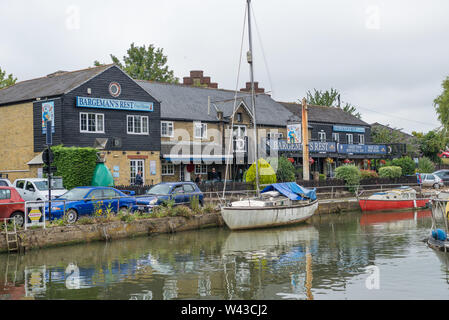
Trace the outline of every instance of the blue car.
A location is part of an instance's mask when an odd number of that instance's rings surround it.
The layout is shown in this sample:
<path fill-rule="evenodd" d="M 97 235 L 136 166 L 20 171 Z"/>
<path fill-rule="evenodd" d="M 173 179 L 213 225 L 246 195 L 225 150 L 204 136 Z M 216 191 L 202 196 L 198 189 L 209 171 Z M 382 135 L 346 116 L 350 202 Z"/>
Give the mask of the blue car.
<path fill-rule="evenodd" d="M 198 197 L 200 206 L 203 206 L 204 199 L 203 194 L 196 184 L 192 182 L 169 182 L 165 183 L 159 183 L 148 190 L 144 196 L 140 197 L 141 196 L 136 197 L 138 211 L 147 212 L 151 211 L 153 207 L 161 205 L 164 201 L 173 200 L 175 205 L 190 205 L 191 201 L 194 197 Z"/>
<path fill-rule="evenodd" d="M 130 192 L 131 196 L 111 187 L 77 187 L 70 190 L 51 202 L 51 220 L 63 218 L 64 214 L 64 199 L 65 201 L 65 210 L 67 217 L 67 222 L 72 223 L 76 222 L 80 216 L 91 215 L 97 210 L 101 209 L 103 212 L 110 210 L 116 213 L 122 210 L 136 211 L 136 198 L 131 195 L 135 192 Z M 49 218 L 49 206 L 47 202 L 45 210 L 47 221 Z"/>

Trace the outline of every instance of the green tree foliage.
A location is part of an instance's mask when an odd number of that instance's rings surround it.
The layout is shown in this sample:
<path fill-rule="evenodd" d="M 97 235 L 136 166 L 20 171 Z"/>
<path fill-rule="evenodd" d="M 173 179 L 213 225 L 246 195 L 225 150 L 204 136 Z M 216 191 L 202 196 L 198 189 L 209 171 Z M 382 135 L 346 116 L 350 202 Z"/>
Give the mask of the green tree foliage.
<path fill-rule="evenodd" d="M 64 187 L 68 189 L 80 186 L 89 186 L 91 183 L 97 160 L 97 150 L 93 148 L 64 147 L 60 145 L 58 146 L 53 146 L 52 150 L 54 154 L 54 160 L 53 165 L 57 167 L 57 171 L 55 175 L 63 177 Z"/>
<path fill-rule="evenodd" d="M 438 115 L 438 118 L 446 130 L 447 132 L 449 129 L 449 77 L 448 77 L 442 82 L 443 91 L 441 95 L 437 97 L 434 101 L 434 106 Z"/>
<path fill-rule="evenodd" d="M 9 74 L 7 77 L 6 75 L 6 71 L 2 71 L 1 67 L 0 69 L 0 89 L 2 89 L 15 84 L 17 80 L 12 74 Z"/>
<path fill-rule="evenodd" d="M 115 56 L 110 54 L 112 61 L 134 79 L 155 81 L 171 83 L 178 83 L 179 79 L 174 76 L 174 72 L 166 66 L 167 60 L 167 56 L 164 55 L 162 48 L 156 48 L 151 43 L 147 48 L 145 45 L 141 46 L 135 46 L 133 42 L 127 51 L 127 55 L 123 57 L 124 64 Z M 101 65 L 97 60 L 93 63 Z"/>
<path fill-rule="evenodd" d="M 439 162 L 442 160 L 438 157 L 438 153 L 445 148 L 447 139 L 442 131 L 430 131 L 426 134 L 413 132 L 414 135 L 418 138 L 420 149 L 423 155 L 431 160 L 435 162 Z"/>
<path fill-rule="evenodd" d="M 390 130 L 387 128 L 379 126 L 372 126 L 371 129 L 371 134 L 372 142 L 378 144 L 403 143 L 401 135 L 398 130 Z"/>
<path fill-rule="evenodd" d="M 340 95 L 338 91 L 332 88 L 329 90 L 323 91 L 319 91 L 315 89 L 312 94 L 310 90 L 306 92 L 307 97 L 307 101 L 309 104 L 323 106 L 332 106 L 337 105 Z M 344 111 L 360 119 L 361 119 L 361 114 L 357 111 L 356 107 L 346 102 L 342 110 Z"/>
<path fill-rule="evenodd" d="M 402 175 L 402 168 L 398 166 L 386 166 L 379 169 L 379 177 L 384 178 L 388 178 L 392 179 L 401 177 Z"/>
<path fill-rule="evenodd" d="M 403 176 L 404 175 L 413 175 L 415 172 L 415 163 L 410 157 L 406 156 L 401 158 L 392 160 L 392 165 L 395 166 L 401 167 Z"/>
<path fill-rule="evenodd" d="M 291 182 L 295 181 L 295 169 L 292 163 L 285 157 L 280 157 L 278 161 L 278 168 L 276 173 L 277 181 L 280 182 Z"/>
<path fill-rule="evenodd" d="M 271 166 L 266 160 L 262 158 L 258 160 L 259 182 L 260 185 L 264 185 L 269 184 L 276 183 L 276 174 L 274 170 Z M 254 162 L 247 171 L 246 176 L 246 182 L 255 184 L 254 185 L 255 187 L 256 183 L 256 166 Z"/>
<path fill-rule="evenodd" d="M 354 165 L 344 165 L 337 168 L 336 168 L 335 172 L 335 176 L 337 179 L 341 179 L 345 181 L 346 185 L 349 189 L 353 193 L 357 187 L 359 186 L 361 178 L 361 173 L 359 169 L 359 168 Z"/>
<path fill-rule="evenodd" d="M 435 166 L 433 162 L 428 158 L 426 157 L 422 157 L 424 158 L 420 158 L 418 162 L 418 171 L 421 173 L 431 173 L 435 171 Z"/>

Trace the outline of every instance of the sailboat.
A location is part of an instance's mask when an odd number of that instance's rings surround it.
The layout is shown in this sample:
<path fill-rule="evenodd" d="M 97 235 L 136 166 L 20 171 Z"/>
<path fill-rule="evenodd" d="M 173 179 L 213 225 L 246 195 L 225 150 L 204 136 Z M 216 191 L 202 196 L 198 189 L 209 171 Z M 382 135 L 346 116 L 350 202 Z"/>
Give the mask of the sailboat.
<path fill-rule="evenodd" d="M 249 43 L 249 50 L 247 57 L 250 68 L 251 92 L 252 115 L 254 138 L 256 179 L 256 196 L 252 198 L 240 199 L 239 201 L 229 202 L 221 207 L 221 214 L 227 226 L 232 230 L 262 228 L 294 224 L 302 222 L 308 219 L 314 214 L 318 207 L 318 202 L 315 189 L 307 189 L 300 186 L 293 182 L 272 184 L 260 191 L 259 175 L 258 142 L 255 101 L 254 78 L 252 47 L 251 20 L 251 0 L 247 0 L 248 31 Z M 227 187 L 225 182 L 224 190 Z M 225 196 L 225 190 L 222 195 Z"/>

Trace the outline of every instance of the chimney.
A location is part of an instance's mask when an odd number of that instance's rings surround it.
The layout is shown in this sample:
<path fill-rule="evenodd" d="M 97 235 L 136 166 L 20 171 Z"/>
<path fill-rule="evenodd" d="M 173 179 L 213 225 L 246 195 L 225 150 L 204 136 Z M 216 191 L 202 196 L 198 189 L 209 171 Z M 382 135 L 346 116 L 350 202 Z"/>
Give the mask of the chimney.
<path fill-rule="evenodd" d="M 63 74 L 67 73 L 67 71 L 59 70 L 55 72 L 47 75 L 46 77 L 50 78 L 52 77 L 59 76 Z"/>
<path fill-rule="evenodd" d="M 258 82 L 254 82 L 254 90 L 256 94 L 261 93 L 265 93 L 265 89 L 264 88 L 260 88 L 258 87 L 259 83 Z M 246 92 L 251 92 L 251 84 L 250 82 L 246 82 L 246 88 L 239 89 L 241 90 L 239 91 Z"/>
<path fill-rule="evenodd" d="M 208 77 L 204 77 L 204 72 L 201 70 L 192 70 L 194 71 L 190 71 L 190 76 L 188 77 L 184 77 L 183 80 L 183 84 L 185 85 L 201 87 L 213 88 L 217 89 L 218 88 L 218 84 L 216 83 L 212 83 L 211 81 L 211 77 L 207 76 Z"/>

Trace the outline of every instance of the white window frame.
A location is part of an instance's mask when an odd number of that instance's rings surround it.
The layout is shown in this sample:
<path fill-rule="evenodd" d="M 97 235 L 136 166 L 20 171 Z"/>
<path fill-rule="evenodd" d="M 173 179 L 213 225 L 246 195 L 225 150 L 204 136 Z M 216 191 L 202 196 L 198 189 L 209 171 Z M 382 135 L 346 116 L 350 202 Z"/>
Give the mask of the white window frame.
<path fill-rule="evenodd" d="M 365 143 L 365 136 L 363 134 L 359 134 L 359 143 L 360 145 L 364 145 Z"/>
<path fill-rule="evenodd" d="M 196 165 L 195 166 L 195 174 L 197 175 L 202 174 L 200 175 L 205 175 L 209 172 L 207 170 L 208 166 L 205 164 L 198 164 Z"/>
<path fill-rule="evenodd" d="M 145 159 L 131 159 L 130 162 L 130 183 L 133 184 L 135 183 L 135 177 L 140 169 L 142 171 L 142 175 L 143 185 L 145 185 Z M 132 169 L 133 165 L 133 163 L 136 164 L 136 168 L 134 170 Z M 142 164 L 139 166 L 138 162 Z M 133 175 L 133 171 L 134 173 L 134 178 Z"/>
<path fill-rule="evenodd" d="M 132 115 L 127 115 L 126 122 L 127 130 L 127 134 L 138 135 L 149 135 L 149 118 L 148 116 Z M 140 117 L 140 131 L 142 132 L 134 132 L 135 130 L 135 125 L 134 127 L 136 117 Z M 144 119 L 146 119 L 146 124 L 147 122 L 146 129 L 147 129 L 146 132 L 143 132 L 143 127 Z M 132 130 L 130 130 L 129 121 L 130 118 L 133 118 L 133 122 Z"/>
<path fill-rule="evenodd" d="M 324 142 L 326 142 L 326 133 L 324 131 L 320 131 L 319 133 L 318 131 L 318 137 L 319 141 Z"/>
<path fill-rule="evenodd" d="M 94 113 L 80 112 L 79 120 L 80 122 L 80 133 L 105 133 L 105 118 L 103 113 Z M 95 131 L 89 131 L 89 115 L 94 115 L 95 117 Z M 86 128 L 84 131 L 82 128 L 82 118 L 84 114 L 86 117 Z M 98 124 L 101 123 L 102 130 L 98 130 Z M 101 121 L 99 121 L 98 117 L 101 117 Z"/>
<path fill-rule="evenodd" d="M 170 163 L 163 163 L 161 166 L 162 177 L 163 176 L 172 176 L 176 173 L 175 172 L 174 164 Z"/>
<path fill-rule="evenodd" d="M 173 138 L 174 136 L 174 122 L 172 121 L 161 121 L 161 137 L 166 137 Z M 167 133 L 165 135 L 163 132 L 163 125 L 166 125 L 166 129 Z"/>
<path fill-rule="evenodd" d="M 355 144 L 352 142 L 354 142 L 353 138 L 353 134 L 346 134 L 347 142 L 347 144 Z"/>
<path fill-rule="evenodd" d="M 340 134 L 338 133 L 332 133 L 332 137 L 333 141 L 339 143 L 340 139 Z"/>
<path fill-rule="evenodd" d="M 207 139 L 207 123 L 203 123 L 199 121 L 195 121 L 193 124 L 194 134 L 194 138 L 199 139 Z M 202 135 L 201 136 L 197 135 L 197 129 L 199 129 L 200 130 Z"/>

